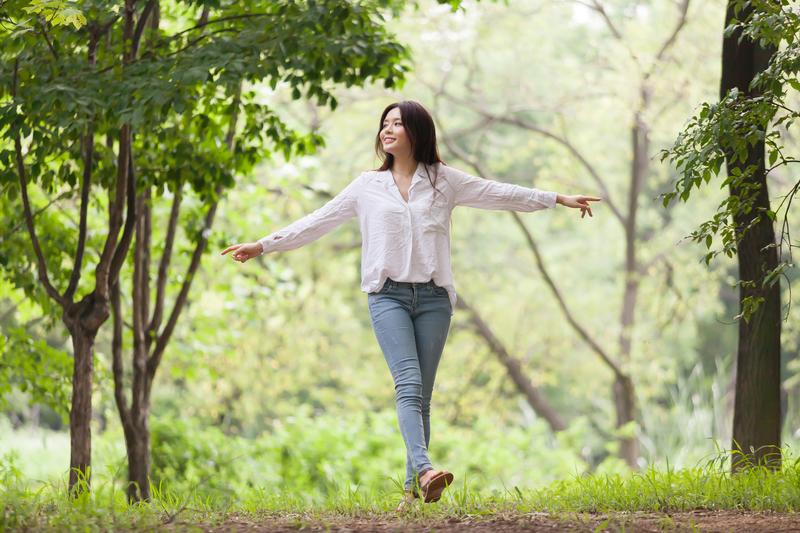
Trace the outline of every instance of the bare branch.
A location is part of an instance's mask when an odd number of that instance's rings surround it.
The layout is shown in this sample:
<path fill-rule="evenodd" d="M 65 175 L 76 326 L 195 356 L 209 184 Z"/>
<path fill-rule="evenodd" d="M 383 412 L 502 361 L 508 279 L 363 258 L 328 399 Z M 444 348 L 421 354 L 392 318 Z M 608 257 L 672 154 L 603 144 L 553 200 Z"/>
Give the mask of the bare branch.
<path fill-rule="evenodd" d="M 625 227 L 627 218 L 620 212 L 612 198 L 608 188 L 596 169 L 581 152 L 578 148 L 565 137 L 519 118 L 496 115 L 458 98 L 448 93 L 442 93 L 449 99 L 466 106 L 486 119 L 494 122 L 498 122 L 516 126 L 523 129 L 537 133 L 556 142 L 566 148 L 587 171 L 600 188 L 605 202 L 617 220 Z M 448 143 L 447 137 L 443 135 L 443 140 L 451 151 L 463 154 L 463 150 L 457 149 L 452 143 Z M 460 155 L 461 159 L 466 159 Z"/>
<path fill-rule="evenodd" d="M 171 36 L 170 37 L 170 41 L 186 33 L 203 28 L 208 25 L 215 24 L 232 20 L 253 18 L 271 16 L 275 16 L 274 13 L 251 13 L 247 14 L 235 15 L 217 18 L 218 19 L 208 20 L 207 13 L 204 20 L 202 16 L 197 25 L 183 30 Z"/>
<path fill-rule="evenodd" d="M 617 27 L 608 14 L 600 0 L 591 0 L 590 4 L 579 2 L 581 4 L 597 12 L 601 17 L 609 30 L 616 40 L 620 43 L 637 66 L 640 66 L 640 61 L 638 55 L 630 48 L 621 32 Z"/>
<path fill-rule="evenodd" d="M 512 211 L 511 214 L 523 232 L 528 245 L 535 257 L 537 267 L 545 282 L 548 286 L 555 297 L 563 313 L 572 327 L 584 340 L 589 346 L 612 371 L 619 378 L 625 377 L 624 372 L 599 345 L 589 333 L 577 322 L 544 264 L 543 259 L 533 238 L 518 213 Z"/>
<path fill-rule="evenodd" d="M 135 168 L 133 162 L 133 158 L 132 149 L 128 149 L 129 156 L 128 175 L 126 195 L 127 201 L 127 207 L 126 218 L 123 230 L 122 236 L 115 250 L 111 265 L 109 276 L 112 280 L 118 278 L 120 271 L 128 252 L 133 236 L 135 225 L 141 215 L 141 211 L 138 207 L 135 194 Z M 132 146 L 132 140 L 129 141 Z"/>
<path fill-rule="evenodd" d="M 553 432 L 558 432 L 565 429 L 566 425 L 557 412 L 540 391 L 526 376 L 518 359 L 510 355 L 505 347 L 475 309 L 467 303 L 462 295 L 460 295 L 456 307 L 468 311 L 470 322 L 474 331 L 484 340 L 491 351 L 506 369 L 516 387 L 525 397 L 528 403 L 535 412 L 547 422 Z"/>
<path fill-rule="evenodd" d="M 167 344 L 170 339 L 187 298 L 192 282 L 200 263 L 201 258 L 207 244 L 208 238 L 218 204 L 218 200 L 214 200 L 209 208 L 194 251 L 182 285 L 174 304 L 168 320 L 162 332 L 157 338 L 156 345 L 147 362 L 148 390 L 151 385 Z M 222 191 L 222 185 L 218 184 L 215 190 L 217 199 Z"/>
<path fill-rule="evenodd" d="M 120 289 L 118 281 L 112 285 L 110 292 L 110 297 L 112 309 L 113 325 L 112 350 L 112 369 L 114 384 L 114 393 L 115 401 L 123 426 L 130 427 L 131 421 L 129 410 L 126 399 L 124 395 L 124 371 L 122 359 L 123 319 L 122 320 L 120 297 Z"/>
<path fill-rule="evenodd" d="M 679 7 L 679 17 L 677 22 L 671 33 L 664 42 L 656 55 L 654 63 L 652 64 L 645 77 L 649 77 L 656 65 L 661 62 L 669 48 L 674 44 L 681 29 L 685 26 L 690 0 L 681 0 Z"/>
<path fill-rule="evenodd" d="M 153 314 L 148 327 L 148 338 L 153 338 L 161 324 L 162 319 L 166 285 L 168 270 L 171 258 L 182 197 L 183 192 L 182 188 L 178 188 L 175 193 L 173 200 L 169 219 L 167 227 L 165 245 L 159 263 L 156 286 L 156 294 Z"/>
<path fill-rule="evenodd" d="M 145 312 L 144 307 L 145 273 L 147 269 L 145 254 L 146 238 L 144 234 L 145 217 L 139 216 L 136 221 L 135 228 L 134 253 L 134 270 L 132 288 L 132 306 L 133 328 L 132 332 L 133 344 L 133 358 L 131 397 L 131 410 L 134 420 L 140 420 L 142 415 L 146 413 L 149 395 L 148 390 L 147 358 L 148 354 L 145 336 Z M 136 199 L 139 211 L 145 212 L 146 190 Z"/>
<path fill-rule="evenodd" d="M 128 210 L 123 237 L 129 232 L 129 226 L 132 217 L 135 217 L 135 204 L 132 211 L 130 195 L 125 193 L 134 188 L 133 179 L 130 172 L 130 151 L 131 145 L 129 124 L 123 124 L 119 133 L 119 147 L 116 182 L 114 192 L 114 196 L 109 205 L 109 229 L 96 270 L 96 284 L 95 289 L 103 300 L 107 298 L 109 285 L 114 281 L 124 260 L 129 242 L 124 241 L 118 247 L 119 232 L 122 222 L 122 214 L 123 206 L 126 196 L 128 197 Z M 129 241 L 131 236 L 127 235 Z"/>
<path fill-rule="evenodd" d="M 589 346 L 612 371 L 619 378 L 626 377 L 622 370 L 600 346 L 586 330 L 577 322 L 552 278 L 549 274 L 535 241 L 517 212 L 511 211 L 509 212 L 523 233 L 530 249 L 534 255 L 538 270 L 558 302 L 559 306 L 570 324 L 573 328 L 584 340 Z M 468 159 L 463 159 L 467 162 L 481 175 L 488 175 L 485 170 L 479 162 Z"/>

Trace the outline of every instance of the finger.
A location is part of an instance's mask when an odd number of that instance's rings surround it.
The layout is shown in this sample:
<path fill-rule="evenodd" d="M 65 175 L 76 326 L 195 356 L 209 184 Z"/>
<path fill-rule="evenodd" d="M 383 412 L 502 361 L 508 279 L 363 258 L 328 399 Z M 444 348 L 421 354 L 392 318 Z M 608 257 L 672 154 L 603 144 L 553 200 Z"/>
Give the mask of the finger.
<path fill-rule="evenodd" d="M 221 251 L 221 255 L 224 255 L 230 251 L 238 249 L 241 245 L 239 244 L 234 244 L 225 249 L 222 253 Z"/>

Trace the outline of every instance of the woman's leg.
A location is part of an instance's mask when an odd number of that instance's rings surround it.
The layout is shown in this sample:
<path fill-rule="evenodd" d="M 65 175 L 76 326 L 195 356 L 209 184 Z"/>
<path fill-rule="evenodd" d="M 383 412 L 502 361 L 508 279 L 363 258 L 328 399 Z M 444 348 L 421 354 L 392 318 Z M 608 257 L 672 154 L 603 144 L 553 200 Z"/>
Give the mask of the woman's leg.
<path fill-rule="evenodd" d="M 408 460 L 414 472 L 421 472 L 433 467 L 428 455 L 423 422 L 423 380 L 414 332 L 414 325 L 411 318 L 408 304 L 398 288 L 396 293 L 369 294 L 369 308 L 374 331 L 394 381 L 396 393 L 396 405 L 400 430 L 406 446 Z M 409 475 L 405 487 L 409 491 L 412 483 Z"/>
<path fill-rule="evenodd" d="M 431 289 L 423 288 L 417 294 L 417 305 L 412 316 L 417 351 L 422 380 L 422 402 L 421 409 L 426 450 L 430 448 L 430 410 L 432 394 L 437 370 L 446 341 L 451 319 L 451 307 L 447 296 L 436 295 Z M 415 484 L 414 477 L 415 473 L 410 460 L 407 456 L 407 466 L 405 486 L 409 487 Z"/>

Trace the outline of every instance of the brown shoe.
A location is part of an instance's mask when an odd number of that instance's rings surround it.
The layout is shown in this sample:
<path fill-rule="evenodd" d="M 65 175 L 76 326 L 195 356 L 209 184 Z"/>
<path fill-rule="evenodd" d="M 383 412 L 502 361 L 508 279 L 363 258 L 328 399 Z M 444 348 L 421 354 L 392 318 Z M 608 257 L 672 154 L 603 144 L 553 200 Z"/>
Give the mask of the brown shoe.
<path fill-rule="evenodd" d="M 445 470 L 433 470 L 427 471 L 421 476 L 426 478 L 424 482 L 420 479 L 422 483 L 420 487 L 423 499 L 425 503 L 435 502 L 439 500 L 444 489 L 452 483 L 454 477 L 453 474 Z"/>

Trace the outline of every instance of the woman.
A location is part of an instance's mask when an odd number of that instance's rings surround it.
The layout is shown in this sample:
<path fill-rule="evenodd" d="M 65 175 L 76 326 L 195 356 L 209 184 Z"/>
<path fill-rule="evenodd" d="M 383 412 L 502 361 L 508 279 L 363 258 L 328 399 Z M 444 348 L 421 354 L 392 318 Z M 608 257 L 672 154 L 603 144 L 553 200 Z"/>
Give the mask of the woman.
<path fill-rule="evenodd" d="M 589 196 L 569 196 L 476 177 L 445 165 L 439 158 L 433 120 L 424 107 L 412 100 L 390 104 L 383 112 L 375 142 L 376 151 L 383 162 L 379 169 L 362 173 L 323 207 L 253 243 L 234 244 L 222 251 L 222 255 L 231 252 L 234 260 L 243 262 L 262 254 L 294 249 L 316 240 L 351 218 L 358 216 L 362 236 L 361 289 L 366 292 L 373 329 L 394 380 L 399 426 L 407 449 L 404 495 L 397 511 L 405 510 L 421 494 L 426 503 L 439 500 L 442 492 L 453 480 L 453 473 L 434 469 L 428 454 L 430 405 L 435 376 L 456 302 L 456 294 L 450 264 L 450 225 L 452 209 L 459 205 L 498 210 L 533 211 L 554 207 L 556 203 L 581 210 L 581 216 L 592 213 L 589 202 L 601 199 Z"/>

